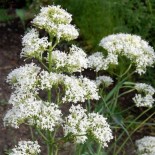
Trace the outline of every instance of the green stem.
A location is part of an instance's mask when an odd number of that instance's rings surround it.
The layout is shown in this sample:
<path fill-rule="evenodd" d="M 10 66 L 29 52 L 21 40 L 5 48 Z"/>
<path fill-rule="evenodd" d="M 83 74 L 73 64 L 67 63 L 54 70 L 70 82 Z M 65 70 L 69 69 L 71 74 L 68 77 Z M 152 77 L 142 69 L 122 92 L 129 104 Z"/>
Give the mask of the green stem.
<path fill-rule="evenodd" d="M 134 123 L 133 122 L 137 121 L 139 118 L 143 116 L 146 112 L 150 110 L 150 108 L 149 108 L 144 111 L 131 122 L 126 128 L 126 130 L 130 128 Z M 117 139 L 118 142 L 121 138 L 126 132 L 124 130 L 119 136 Z M 111 148 L 110 146 L 109 151 L 112 150 L 113 145 L 111 145 Z M 129 135 L 128 137 L 130 138 Z"/>
<path fill-rule="evenodd" d="M 132 65 L 133 64 L 130 64 L 126 71 L 119 77 L 122 77 L 128 73 Z"/>
<path fill-rule="evenodd" d="M 55 151 L 54 155 L 58 155 L 58 148 L 57 145 Z"/>
<path fill-rule="evenodd" d="M 43 63 L 42 59 L 38 59 L 39 62 L 43 65 L 46 70 L 48 70 L 48 67 Z"/>
<path fill-rule="evenodd" d="M 45 141 L 48 142 L 48 140 L 44 134 L 37 128 L 36 128 L 38 132 Z"/>
<path fill-rule="evenodd" d="M 136 89 L 131 89 L 131 90 L 121 93 L 118 97 L 118 98 L 122 96 L 131 92 L 135 90 Z"/>
<path fill-rule="evenodd" d="M 101 149 L 102 147 L 100 143 L 97 151 L 97 155 L 100 155 Z"/>
<path fill-rule="evenodd" d="M 117 152 L 116 151 L 116 155 L 119 154 L 119 153 L 123 147 L 129 139 L 141 126 L 152 117 L 155 113 L 155 112 L 153 113 L 146 119 L 140 124 L 131 132 L 130 136 L 127 137 L 123 143 L 119 148 Z"/>

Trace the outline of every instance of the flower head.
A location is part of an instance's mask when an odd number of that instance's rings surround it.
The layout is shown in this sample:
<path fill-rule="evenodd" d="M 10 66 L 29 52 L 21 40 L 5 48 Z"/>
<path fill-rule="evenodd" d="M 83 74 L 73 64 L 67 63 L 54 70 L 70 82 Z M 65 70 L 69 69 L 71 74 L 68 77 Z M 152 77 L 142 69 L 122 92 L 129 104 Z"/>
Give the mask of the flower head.
<path fill-rule="evenodd" d="M 75 27 L 69 23 L 72 21 L 71 14 L 70 14 L 59 6 L 49 6 L 47 7 L 42 7 L 42 8 L 39 14 L 33 19 L 32 23 L 39 28 L 44 29 L 53 36 L 63 40 L 69 41 L 77 38 L 79 34 Z"/>
<path fill-rule="evenodd" d="M 139 92 L 137 93 L 143 93 L 141 94 L 136 94 L 134 98 L 133 99 L 133 100 L 136 104 L 137 107 L 152 107 L 155 100 L 153 97 L 154 93 L 155 93 L 155 89 L 151 86 L 147 84 L 143 83 L 136 83 L 135 85 L 135 89 Z"/>
<path fill-rule="evenodd" d="M 155 153 L 155 137 L 151 136 L 144 136 L 142 139 L 136 140 L 137 152 L 138 155 L 154 155 Z"/>
<path fill-rule="evenodd" d="M 32 29 L 23 37 L 22 42 L 23 48 L 21 53 L 21 57 L 29 57 L 40 58 L 45 50 L 47 49 L 49 45 L 50 45 L 52 44 L 48 42 L 48 38 L 46 37 L 39 38 L 39 32 L 35 29 L 34 28 Z"/>
<path fill-rule="evenodd" d="M 94 100 L 93 99 L 97 100 L 99 99 L 98 90 L 97 86 L 96 86 L 95 82 L 83 77 L 77 78 L 73 76 L 69 77 L 70 76 L 64 76 L 65 95 L 62 100 L 64 101 L 62 102 L 66 102 L 67 101 L 76 103 L 79 102 L 84 102 L 86 100 L 90 99 Z"/>
<path fill-rule="evenodd" d="M 107 146 L 107 142 L 108 142 L 113 138 L 111 129 L 110 129 L 109 125 L 106 121 L 106 118 L 105 118 L 101 115 L 94 113 L 86 114 L 87 111 L 79 105 L 76 106 L 72 105 L 69 111 L 70 113 L 70 115 L 66 117 L 64 128 L 65 136 L 71 134 L 71 136 L 73 136 L 75 142 L 78 143 L 83 143 L 90 137 L 96 141 L 97 142 L 101 144 L 103 148 L 106 146 Z"/>
<path fill-rule="evenodd" d="M 39 155 L 37 154 L 41 152 L 40 147 L 37 141 L 32 142 L 34 141 L 19 141 L 17 146 L 10 151 L 12 152 L 8 154 L 11 155 Z"/>
<path fill-rule="evenodd" d="M 84 109 L 79 105 L 76 106 L 72 105 L 70 109 L 69 108 L 70 115 L 65 118 L 65 123 L 64 128 L 63 126 L 65 136 L 66 136 L 71 133 L 73 135 L 74 139 L 75 142 L 78 143 L 84 143 L 87 139 L 87 130 L 89 126 L 89 123 L 87 119 L 86 110 Z"/>
<path fill-rule="evenodd" d="M 53 69 L 55 69 L 60 72 L 67 72 L 71 73 L 76 72 L 81 72 L 82 70 L 87 68 L 87 65 L 88 61 L 86 56 L 87 56 L 85 52 L 80 48 L 75 45 L 72 45 L 69 50 L 69 53 L 68 54 L 64 52 L 62 52 L 58 50 L 53 51 L 52 54 L 51 59 L 53 60 L 51 60 L 53 64 Z M 49 60 L 49 57 L 46 59 Z"/>
<path fill-rule="evenodd" d="M 113 55 L 114 57 L 119 56 L 124 56 L 130 60 L 132 64 L 134 64 L 136 68 L 136 72 L 141 75 L 142 74 L 146 72 L 146 68 L 147 66 L 151 66 L 154 64 L 155 60 L 155 54 L 153 48 L 150 46 L 149 46 L 147 42 L 141 39 L 141 37 L 134 35 L 128 34 L 124 34 L 120 33 L 120 34 L 109 35 L 101 40 L 99 45 L 103 47 L 103 48 L 107 50 L 108 54 L 106 59 L 107 59 Z M 116 64 L 116 62 L 113 63 Z"/>
<path fill-rule="evenodd" d="M 97 86 L 100 86 L 102 84 L 106 87 L 110 86 L 113 82 L 112 78 L 108 76 L 99 76 L 97 77 L 95 83 L 96 81 Z"/>
<path fill-rule="evenodd" d="M 40 67 L 39 67 L 33 63 L 29 64 L 27 64 L 24 66 L 18 67 L 20 68 L 15 69 L 10 73 L 9 74 L 7 77 L 7 82 L 12 85 L 12 87 L 16 89 L 17 90 L 22 90 L 26 92 L 35 88 L 37 83 L 38 75 L 38 74 L 40 71 L 41 70 Z"/>
<path fill-rule="evenodd" d="M 9 110 L 6 114 L 4 118 L 4 125 L 7 126 L 11 126 L 15 128 L 19 128 L 20 124 L 24 123 L 28 123 L 30 125 L 35 125 L 44 130 L 48 130 L 52 132 L 53 131 L 55 126 L 60 125 L 62 122 L 62 115 L 60 110 L 59 110 L 57 105 L 53 103 L 44 102 L 39 100 L 36 100 L 29 98 L 22 103 L 23 104 L 14 105 L 12 109 Z"/>

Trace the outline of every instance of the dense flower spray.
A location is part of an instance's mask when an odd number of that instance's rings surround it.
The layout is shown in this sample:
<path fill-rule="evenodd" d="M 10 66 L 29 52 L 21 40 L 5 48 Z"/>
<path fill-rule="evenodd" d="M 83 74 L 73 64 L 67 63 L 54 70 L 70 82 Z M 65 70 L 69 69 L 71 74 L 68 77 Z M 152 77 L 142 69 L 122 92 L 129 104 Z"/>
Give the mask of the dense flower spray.
<path fill-rule="evenodd" d="M 12 71 L 7 78 L 7 82 L 12 86 L 13 92 L 10 97 L 9 104 L 12 104 L 12 108 L 7 112 L 4 118 L 4 125 L 18 128 L 24 123 L 36 129 L 38 134 L 45 140 L 48 146 L 48 155 L 57 154 L 60 143 L 65 143 L 69 141 L 76 143 L 84 143 L 90 138 L 105 147 L 112 138 L 112 132 L 105 118 L 101 115 L 94 113 L 87 113 L 86 109 L 79 105 L 72 105 L 69 110 L 70 114 L 68 116 L 64 115 L 61 105 L 67 102 L 75 103 L 84 102 L 87 100 L 97 100 L 100 98 L 98 92 L 99 78 L 97 83 L 85 77 L 72 75 L 71 74 L 75 72 L 80 72 L 88 67 L 88 61 L 86 53 L 80 48 L 75 45 L 71 45 L 68 52 L 57 50 L 57 46 L 62 40 L 69 41 L 77 38 L 79 34 L 75 26 L 71 25 L 72 17 L 69 13 L 64 10 L 59 6 L 49 6 L 45 7 L 42 7 L 40 13 L 33 19 L 32 23 L 35 28 L 31 28 L 24 36 L 22 40 L 23 49 L 20 56 L 26 58 L 36 58 L 42 65 L 37 65 L 34 63 L 26 64 Z M 10 155 L 20 154 L 27 155 L 37 155 L 40 151 L 40 147 L 36 141 L 33 142 L 29 141 L 21 141 L 12 151 Z M 104 82 L 106 86 L 110 85 L 113 81 L 109 77 L 104 77 L 105 80 L 99 79 Z M 41 37 L 39 33 L 39 29 L 45 30 L 48 35 Z M 52 90 L 60 90 L 56 94 L 57 97 L 52 98 Z M 42 97 L 40 93 L 45 91 L 46 97 Z M 57 133 L 63 130 L 62 136 L 58 136 Z M 52 103 L 54 99 L 56 103 Z"/>
<path fill-rule="evenodd" d="M 136 94 L 134 98 L 133 99 L 133 100 L 136 104 L 137 107 L 152 107 L 155 100 L 154 100 L 153 96 L 155 92 L 155 89 L 151 86 L 147 84 L 143 83 L 137 83 L 135 84 L 135 88 L 139 93 L 140 94 Z"/>
<path fill-rule="evenodd" d="M 19 141 L 18 145 L 16 146 L 14 146 L 16 147 L 12 149 L 10 154 L 8 155 L 36 155 L 40 153 L 41 152 L 40 147 L 41 146 L 39 146 L 37 141 L 31 142 L 33 141 Z"/>
<path fill-rule="evenodd" d="M 147 42 L 141 39 L 141 37 L 135 35 L 127 34 L 123 34 L 122 33 L 118 34 L 110 35 L 104 38 L 100 41 L 99 45 L 105 49 L 108 53 L 106 57 L 100 52 L 95 53 L 89 57 L 89 66 L 97 70 L 97 71 L 102 70 L 106 70 L 108 69 L 110 65 L 118 65 L 118 58 L 123 56 L 130 60 L 130 63 L 135 66 L 135 72 L 136 72 L 141 75 L 142 73 L 143 75 L 146 71 L 146 67 L 151 66 L 153 66 L 153 64 L 155 61 L 155 54 L 153 48 L 150 46 L 149 46 Z"/>

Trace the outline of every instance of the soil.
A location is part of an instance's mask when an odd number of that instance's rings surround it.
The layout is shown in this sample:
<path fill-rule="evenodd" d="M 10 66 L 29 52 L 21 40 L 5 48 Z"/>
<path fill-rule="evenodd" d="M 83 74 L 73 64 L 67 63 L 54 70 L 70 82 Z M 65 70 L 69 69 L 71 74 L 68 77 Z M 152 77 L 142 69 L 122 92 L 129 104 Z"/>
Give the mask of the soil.
<path fill-rule="evenodd" d="M 3 124 L 3 119 L 4 115 L 6 112 L 11 106 L 7 104 L 11 91 L 10 87 L 9 86 L 6 82 L 6 78 L 9 72 L 13 69 L 17 67 L 21 64 L 21 62 L 19 58 L 19 54 L 21 50 L 21 35 L 23 35 L 24 31 L 22 27 L 22 26 L 18 20 L 14 20 L 16 21 L 11 21 L 7 23 L 0 23 L 0 33 L 1 37 L 0 46 L 0 134 L 1 132 L 0 141 L 0 155 L 3 155 L 5 151 L 11 148 L 16 144 L 18 140 L 22 139 L 26 139 L 30 138 L 28 133 L 28 129 L 23 126 L 18 130 L 17 130 L 10 128 L 5 128 Z"/>

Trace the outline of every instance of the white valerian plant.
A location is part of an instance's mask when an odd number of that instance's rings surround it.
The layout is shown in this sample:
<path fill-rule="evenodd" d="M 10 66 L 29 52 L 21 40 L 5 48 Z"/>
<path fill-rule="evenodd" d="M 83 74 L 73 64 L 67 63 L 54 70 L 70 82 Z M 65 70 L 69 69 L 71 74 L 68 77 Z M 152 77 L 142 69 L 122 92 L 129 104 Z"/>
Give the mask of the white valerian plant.
<path fill-rule="evenodd" d="M 81 143 L 86 143 L 86 139 L 93 140 L 101 145 L 103 149 L 112 138 L 112 132 L 105 117 L 96 113 L 88 113 L 86 109 L 79 105 L 72 105 L 69 110 L 70 114 L 67 116 L 63 113 L 62 104 L 69 102 L 78 104 L 78 102 L 84 102 L 87 100 L 99 100 L 98 87 L 96 82 L 85 77 L 72 75 L 75 72 L 81 72 L 88 67 L 88 61 L 86 53 L 80 48 L 75 45 L 71 45 L 68 52 L 62 51 L 59 50 L 57 45 L 62 41 L 69 41 L 77 38 L 79 34 L 75 26 L 71 25 L 72 17 L 68 12 L 64 10 L 59 6 L 49 6 L 45 7 L 42 7 L 40 13 L 33 19 L 32 23 L 35 28 L 31 28 L 24 36 L 22 40 L 23 49 L 20 56 L 26 58 L 36 58 L 42 65 L 36 65 L 35 63 L 25 64 L 25 65 L 15 69 L 8 75 L 7 82 L 12 86 L 13 92 L 10 97 L 9 104 L 12 104 L 12 108 L 8 111 L 4 117 L 4 125 L 16 128 L 19 128 L 22 123 L 34 128 L 36 131 L 42 138 L 48 146 L 48 155 L 57 155 L 60 148 L 64 144 L 68 142 Z M 37 142 L 25 141 L 21 141 L 12 151 L 9 155 L 36 155 L 40 153 L 40 147 Z M 48 35 L 42 38 L 39 33 L 39 29 L 44 29 Z M 107 86 L 113 82 L 110 78 L 104 81 Z M 52 88 L 56 93 L 54 98 L 52 94 Z M 44 97 L 40 94 L 43 92 L 48 96 Z M 58 134 L 59 132 L 63 132 L 62 134 Z"/>
<path fill-rule="evenodd" d="M 154 155 L 155 153 L 155 137 L 151 136 L 144 136 L 144 137 L 138 140 L 136 140 L 137 151 L 137 155 Z"/>

